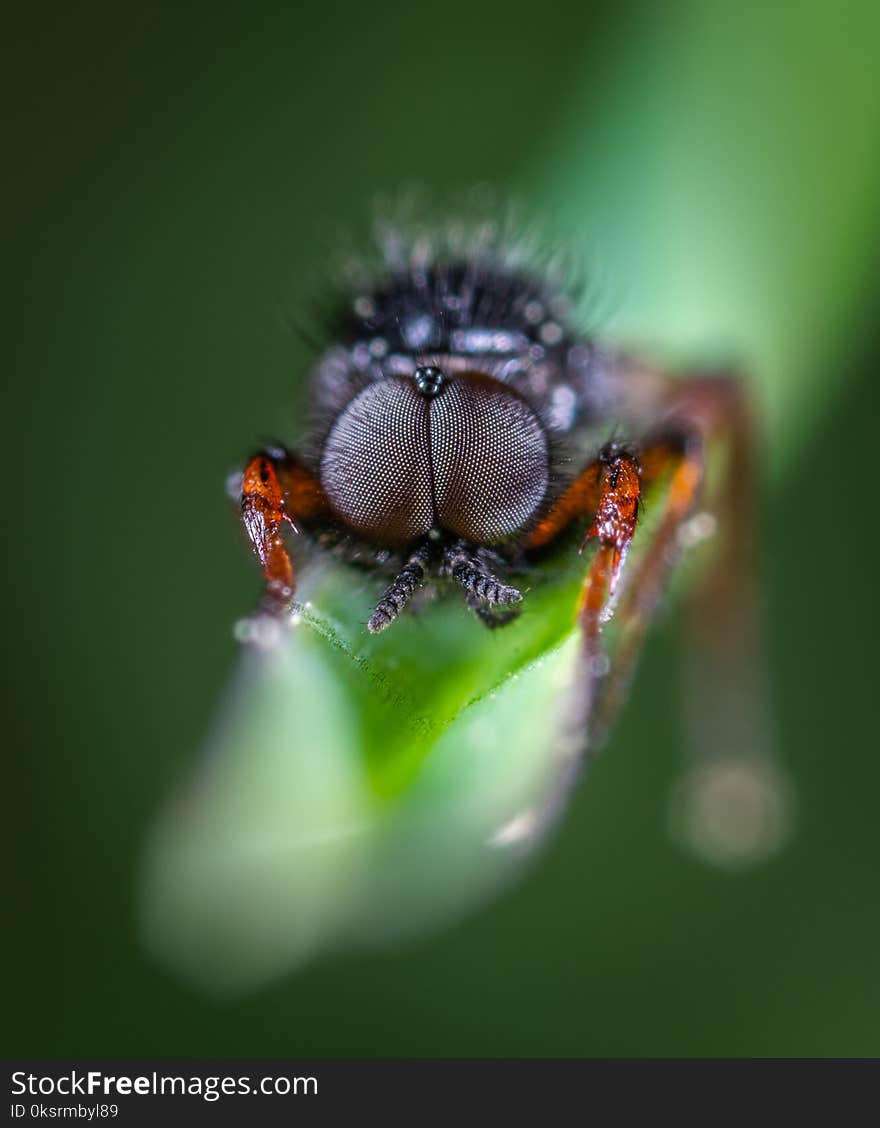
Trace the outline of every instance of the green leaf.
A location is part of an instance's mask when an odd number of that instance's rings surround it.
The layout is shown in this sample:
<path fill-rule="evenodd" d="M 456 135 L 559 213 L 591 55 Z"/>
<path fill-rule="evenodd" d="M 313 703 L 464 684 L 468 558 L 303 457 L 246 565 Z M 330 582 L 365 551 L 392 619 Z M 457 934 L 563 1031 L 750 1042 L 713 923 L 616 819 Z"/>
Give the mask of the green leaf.
<path fill-rule="evenodd" d="M 496 633 L 487 632 L 451 597 L 407 616 L 375 639 L 363 627 L 381 583 L 321 558 L 303 582 L 301 619 L 273 642 L 260 632 L 246 648 L 196 770 L 179 787 L 153 829 L 145 861 L 141 910 L 145 940 L 158 959 L 209 989 L 235 991 L 267 982 L 339 946 L 377 943 L 464 914 L 516 874 L 545 827 L 571 767 L 571 749 L 559 737 L 559 722 L 576 664 L 573 608 L 585 561 L 570 550 L 536 572 L 520 621 Z M 846 18 L 826 5 L 740 7 L 692 2 L 646 10 L 610 60 L 586 59 L 581 89 L 548 130 L 551 140 L 530 181 L 561 235 L 592 252 L 604 278 L 614 282 L 606 326 L 617 337 L 689 362 L 732 356 L 753 373 L 780 467 L 836 385 L 835 363 L 866 289 L 880 181 L 879 88 L 875 81 L 876 5 L 860 5 Z"/>
<path fill-rule="evenodd" d="M 454 919 L 471 909 L 516 875 L 560 814 L 585 748 L 584 731 L 570 724 L 572 706 L 586 694 L 575 608 L 589 556 L 577 553 L 580 532 L 576 529 L 530 573 L 521 617 L 501 630 L 489 631 L 466 609 L 457 590 L 410 609 L 386 631 L 372 637 L 364 624 L 386 581 L 318 554 L 300 581 L 301 605 L 288 623 L 256 617 L 237 626 L 244 643 L 231 688 L 194 771 L 178 788 L 150 836 L 143 878 L 142 925 L 146 942 L 158 958 L 208 989 L 223 992 L 250 989 L 335 948 L 375 944 Z M 650 499 L 630 559 L 636 565 L 663 510 Z M 614 623 L 606 641 L 614 646 Z"/>
<path fill-rule="evenodd" d="M 555 724 L 575 663 L 574 607 L 580 567 L 560 576 L 552 566 L 541 575 L 519 621 L 500 632 L 488 632 L 454 599 L 405 617 L 382 635 L 370 637 L 362 626 L 371 596 L 351 568 L 324 566 L 303 581 L 310 600 L 289 626 L 254 619 L 245 625 L 256 636 L 244 649 L 233 687 L 193 778 L 178 790 L 153 833 L 145 867 L 144 927 L 147 941 L 158 956 L 210 988 L 232 990 L 254 986 L 340 944 L 377 942 L 457 916 L 510 878 L 543 830 L 570 757 L 555 736 Z"/>

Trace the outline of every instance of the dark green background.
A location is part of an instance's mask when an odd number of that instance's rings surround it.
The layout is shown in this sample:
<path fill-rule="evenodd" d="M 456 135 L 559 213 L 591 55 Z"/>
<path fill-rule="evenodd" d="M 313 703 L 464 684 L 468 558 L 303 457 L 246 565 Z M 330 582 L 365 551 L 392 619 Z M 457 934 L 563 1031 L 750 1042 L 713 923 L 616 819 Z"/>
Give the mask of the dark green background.
<path fill-rule="evenodd" d="M 4 1048 L 15 1054 L 372 1055 L 877 1054 L 880 1050 L 880 901 L 875 649 L 877 356 L 875 272 L 860 288 L 851 337 L 822 378 L 835 386 L 821 420 L 767 493 L 764 517 L 774 696 L 781 749 L 799 790 L 798 835 L 784 855 L 744 877 L 720 874 L 683 855 L 666 836 L 666 792 L 679 767 L 677 629 L 669 622 L 655 633 L 626 713 L 550 848 L 515 890 L 468 922 L 399 950 L 333 962 L 233 1005 L 206 1001 L 144 960 L 134 930 L 135 875 L 144 829 L 206 727 L 234 655 L 231 624 L 253 598 L 256 579 L 223 492 L 224 475 L 259 438 L 286 431 L 308 353 L 281 328 L 281 311 L 322 248 L 325 224 L 361 221 L 374 191 L 417 180 L 444 190 L 486 179 L 505 187 L 534 182 L 547 131 L 576 100 L 584 138 L 602 118 L 603 74 L 642 19 L 641 4 L 533 7 L 501 4 L 387 11 L 249 5 L 236 13 L 208 7 L 179 14 L 109 8 L 45 9 L 11 31 L 6 44 L 4 257 L 8 564 L 6 797 L 10 809 L 5 931 Z"/>

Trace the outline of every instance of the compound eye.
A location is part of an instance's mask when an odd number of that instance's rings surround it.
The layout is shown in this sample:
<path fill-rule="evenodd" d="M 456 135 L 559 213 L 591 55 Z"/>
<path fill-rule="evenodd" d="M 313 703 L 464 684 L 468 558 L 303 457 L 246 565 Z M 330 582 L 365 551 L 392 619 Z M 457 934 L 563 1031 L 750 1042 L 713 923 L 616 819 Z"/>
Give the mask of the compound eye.
<path fill-rule="evenodd" d="M 430 531 L 433 521 L 428 414 L 429 401 L 419 392 L 413 380 L 393 377 L 368 385 L 341 413 L 327 438 L 321 460 L 321 479 L 325 494 L 340 520 L 372 543 L 391 546 L 400 545 Z"/>
<path fill-rule="evenodd" d="M 450 377 L 442 393 L 430 402 L 430 434 L 436 508 L 440 526 L 476 544 L 495 544 L 523 529 L 536 512 L 545 498 L 549 480 L 549 453 L 545 429 L 531 407 L 509 387 L 476 372 Z"/>

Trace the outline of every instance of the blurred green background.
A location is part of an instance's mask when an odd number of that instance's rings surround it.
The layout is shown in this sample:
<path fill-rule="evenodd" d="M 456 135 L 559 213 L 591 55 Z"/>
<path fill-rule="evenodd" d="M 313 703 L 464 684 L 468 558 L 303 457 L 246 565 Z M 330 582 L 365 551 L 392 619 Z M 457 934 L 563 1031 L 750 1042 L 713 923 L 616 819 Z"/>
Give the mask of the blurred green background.
<path fill-rule="evenodd" d="M 875 752 L 875 489 L 880 199 L 880 84 L 874 63 L 880 28 L 876 6 L 626 3 L 445 5 L 442 10 L 272 6 L 135 11 L 86 5 L 17 16 L 5 43 L 4 303 L 11 492 L 7 592 L 7 788 L 11 858 L 4 944 L 7 1053 L 50 1055 L 478 1055 L 877 1054 L 880 1050 L 879 762 Z M 672 616 L 654 632 L 631 703 L 549 847 L 512 893 L 447 932 L 369 956 L 338 958 L 236 1003 L 210 1002 L 150 963 L 139 948 L 134 924 L 137 868 L 146 827 L 209 724 L 235 655 L 231 625 L 254 598 L 255 576 L 223 491 L 224 477 L 256 440 L 286 432 L 309 353 L 281 324 L 291 296 L 308 294 L 311 269 L 335 223 L 362 225 L 372 195 L 415 180 L 446 191 L 484 180 L 518 191 L 594 257 L 609 333 L 680 358 L 734 352 L 753 368 L 764 411 L 768 474 L 763 516 L 774 703 L 781 752 L 799 790 L 797 835 L 784 853 L 746 876 L 721 874 L 679 851 L 667 834 L 667 793 L 681 766 L 678 655 L 684 642 Z"/>

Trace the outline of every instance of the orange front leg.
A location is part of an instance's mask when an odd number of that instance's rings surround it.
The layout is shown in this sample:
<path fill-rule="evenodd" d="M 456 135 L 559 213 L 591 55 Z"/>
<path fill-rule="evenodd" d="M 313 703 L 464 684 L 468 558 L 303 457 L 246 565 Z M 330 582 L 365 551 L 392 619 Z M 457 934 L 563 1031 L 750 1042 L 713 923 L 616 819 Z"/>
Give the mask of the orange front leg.
<path fill-rule="evenodd" d="M 554 503 L 544 518 L 531 533 L 525 548 L 538 548 L 550 543 L 576 519 L 591 520 L 581 548 L 582 552 L 592 539 L 600 542 L 584 584 L 580 606 L 582 617 L 595 615 L 598 623 L 610 616 L 611 603 L 636 529 L 641 492 L 639 463 L 634 454 L 620 444 L 611 443 L 589 464 Z"/>
<path fill-rule="evenodd" d="M 582 617 L 597 616 L 600 623 L 610 618 L 617 585 L 635 533 L 641 494 L 640 471 L 639 464 L 633 455 L 616 446 L 604 449 L 599 457 L 601 489 L 592 524 L 586 534 L 582 548 L 594 539 L 600 543 L 583 588 L 581 604 Z"/>
<path fill-rule="evenodd" d="M 635 567 L 628 569 L 618 594 L 620 603 L 615 612 L 620 634 L 612 662 L 606 672 L 602 660 L 593 665 L 602 682 L 593 687 L 594 709 L 591 726 L 591 739 L 595 745 L 601 741 L 629 686 L 648 626 L 653 616 L 672 566 L 679 554 L 677 539 L 684 523 L 691 514 L 700 495 L 704 473 L 704 443 L 698 434 L 673 427 L 644 441 L 640 462 L 641 484 L 646 490 L 663 478 L 667 481 L 660 520 Z M 600 622 L 609 619 L 613 606 L 610 602 L 601 612 Z M 587 641 L 598 652 L 598 634 L 593 642 Z"/>
<path fill-rule="evenodd" d="M 532 546 L 547 543 L 578 517 L 591 520 L 582 547 L 595 540 L 598 544 L 582 586 L 577 616 L 582 630 L 581 673 L 568 722 L 573 733 L 586 733 L 590 746 L 596 748 L 628 682 L 649 620 L 662 589 L 677 532 L 692 509 L 702 484 L 703 456 L 701 437 L 680 426 L 666 426 L 641 442 L 638 456 L 621 444 L 608 444 L 556 502 L 532 536 Z M 643 490 L 669 475 L 662 520 L 633 576 L 626 565 L 639 518 Z M 613 666 L 602 645 L 602 628 L 612 615 L 619 597 L 623 599 L 619 614 L 622 639 L 615 653 Z"/>
<path fill-rule="evenodd" d="M 297 520 L 304 521 L 317 516 L 326 510 L 326 503 L 318 481 L 296 457 L 282 448 L 271 448 L 256 454 L 248 463 L 243 474 L 241 492 L 241 510 L 242 520 L 255 553 L 262 565 L 266 581 L 267 600 L 270 610 L 279 611 L 286 609 L 295 594 L 295 575 L 292 561 L 282 536 L 285 524 L 298 533 Z"/>

